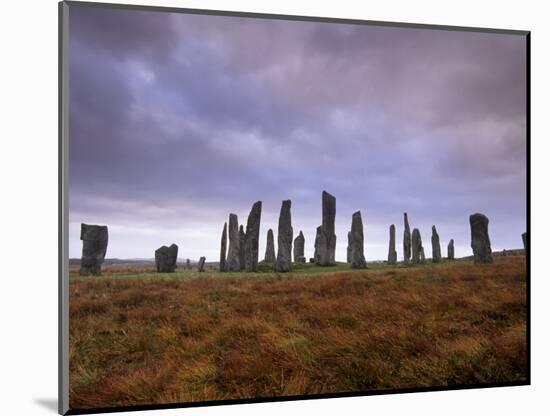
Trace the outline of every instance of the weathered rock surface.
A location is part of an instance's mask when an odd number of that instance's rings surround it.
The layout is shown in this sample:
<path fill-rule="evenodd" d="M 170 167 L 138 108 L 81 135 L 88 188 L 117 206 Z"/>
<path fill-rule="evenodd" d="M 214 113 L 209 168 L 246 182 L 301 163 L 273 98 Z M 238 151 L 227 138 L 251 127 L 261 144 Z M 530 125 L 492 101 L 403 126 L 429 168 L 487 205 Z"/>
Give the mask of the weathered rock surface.
<path fill-rule="evenodd" d="M 436 263 L 441 262 L 441 251 L 439 235 L 438 234 L 435 225 L 433 225 L 432 228 L 432 234 L 431 238 L 432 248 L 432 262 Z"/>
<path fill-rule="evenodd" d="M 278 229 L 278 245 L 277 256 L 275 266 L 275 270 L 278 272 L 287 272 L 291 270 L 291 262 L 292 260 L 291 256 L 293 237 L 293 230 L 291 222 L 291 200 L 286 200 L 282 202 L 282 204 L 279 218 Z"/>
<path fill-rule="evenodd" d="M 364 254 L 364 243 L 363 224 L 361 214 L 359 210 L 352 215 L 351 236 L 351 267 L 358 269 L 367 267 L 367 265 Z"/>
<path fill-rule="evenodd" d="M 198 272 L 204 272 L 205 261 L 205 257 L 203 256 L 204 257 L 200 257 L 198 264 Z"/>
<path fill-rule="evenodd" d="M 240 268 L 242 271 L 245 267 L 245 249 L 246 235 L 244 230 L 243 225 L 240 225 L 239 232 L 239 256 Z"/>
<path fill-rule="evenodd" d="M 226 258 L 227 246 L 227 223 L 224 223 L 224 226 L 222 232 L 221 241 L 220 258 L 219 267 L 219 271 L 221 272 L 225 271 Z"/>
<path fill-rule="evenodd" d="M 523 232 L 525 233 L 522 233 L 522 238 L 524 249 L 526 252 L 527 250 L 527 232 Z"/>
<path fill-rule="evenodd" d="M 348 235 L 347 255 L 347 263 L 351 263 L 351 258 L 352 244 L 351 231 L 349 231 L 347 235 Z"/>
<path fill-rule="evenodd" d="M 175 271 L 177 259 L 178 247 L 176 244 L 173 244 L 168 247 L 163 245 L 155 251 L 155 258 L 156 268 L 157 272 L 162 273 L 170 273 Z"/>
<path fill-rule="evenodd" d="M 471 232 L 471 247 L 473 251 L 475 264 L 493 263 L 492 251 L 488 231 L 488 226 L 489 220 L 485 215 L 478 213 L 470 215 L 469 217 Z"/>
<path fill-rule="evenodd" d="M 300 231 L 298 236 L 294 239 L 294 245 L 293 252 L 294 262 L 301 262 L 297 259 L 300 258 L 304 258 L 305 261 L 304 253 L 305 245 L 305 238 L 302 232 L 303 231 Z"/>
<path fill-rule="evenodd" d="M 236 214 L 230 214 L 229 219 L 229 226 L 228 230 L 229 242 L 229 248 L 226 261 L 225 267 L 225 271 L 232 272 L 240 271 L 240 240 L 238 226 L 238 219 Z"/>
<path fill-rule="evenodd" d="M 80 275 L 101 275 L 101 266 L 104 260 L 108 244 L 108 226 L 90 225 L 82 223 L 80 238 L 83 242 L 81 262 L 80 271 Z"/>
<path fill-rule="evenodd" d="M 261 215 L 262 203 L 261 201 L 256 201 L 253 205 L 248 217 L 246 229 L 245 252 L 244 254 L 245 258 L 245 270 L 248 272 L 253 272 L 257 271 L 258 258 L 259 252 L 259 239 Z"/>
<path fill-rule="evenodd" d="M 417 264 L 421 262 L 421 254 L 423 251 L 421 236 L 419 230 L 415 228 L 412 233 L 412 242 L 411 246 L 412 252 L 412 262 L 413 264 Z"/>
<path fill-rule="evenodd" d="M 451 239 L 448 244 L 447 249 L 447 257 L 449 260 L 453 260 L 454 258 L 454 239 Z"/>
<path fill-rule="evenodd" d="M 264 261 L 270 263 L 274 263 L 276 259 L 275 255 L 274 242 L 274 238 L 272 229 L 269 229 L 267 235 L 267 239 L 266 250 L 264 258 Z"/>
<path fill-rule="evenodd" d="M 322 225 L 318 227 L 315 242 L 315 252 L 314 256 L 318 265 L 323 266 L 330 266 L 335 265 L 335 255 L 336 241 L 335 226 L 336 204 L 336 198 L 324 190 L 322 196 Z"/>
<path fill-rule="evenodd" d="M 395 226 L 396 225 L 392 224 L 389 229 L 389 245 L 388 260 L 388 264 L 396 264 L 397 260 L 397 253 L 395 247 L 395 239 L 396 237 Z"/>
<path fill-rule="evenodd" d="M 407 213 L 404 213 L 404 226 L 403 245 L 403 249 L 404 263 L 407 264 L 409 263 L 411 256 L 411 247 L 412 245 L 410 227 L 409 225 Z"/>

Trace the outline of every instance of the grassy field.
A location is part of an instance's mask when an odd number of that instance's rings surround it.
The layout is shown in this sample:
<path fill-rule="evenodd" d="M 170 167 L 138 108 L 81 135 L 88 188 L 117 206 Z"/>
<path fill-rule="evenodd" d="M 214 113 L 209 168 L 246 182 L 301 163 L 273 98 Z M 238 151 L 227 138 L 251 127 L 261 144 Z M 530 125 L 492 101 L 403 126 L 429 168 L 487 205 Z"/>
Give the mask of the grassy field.
<path fill-rule="evenodd" d="M 100 277 L 79 277 L 73 269 L 70 280 L 70 407 L 82 409 L 87 408 L 278 396 L 525 381 L 527 374 L 526 349 L 526 271 L 524 256 L 496 257 L 496 264 L 475 266 L 466 260 L 408 267 L 377 264 L 366 270 L 352 271 L 347 264 L 324 269 L 306 263 L 288 274 L 279 275 L 268 270 L 256 274 L 182 271 L 172 274 L 158 274 L 148 270 L 110 268 Z"/>

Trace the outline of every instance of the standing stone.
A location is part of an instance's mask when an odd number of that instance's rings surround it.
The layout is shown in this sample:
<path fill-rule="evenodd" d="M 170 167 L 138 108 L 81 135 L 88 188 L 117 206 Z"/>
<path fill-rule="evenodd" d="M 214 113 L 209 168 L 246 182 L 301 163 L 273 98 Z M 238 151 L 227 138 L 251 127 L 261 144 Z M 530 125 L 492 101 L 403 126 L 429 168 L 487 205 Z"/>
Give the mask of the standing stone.
<path fill-rule="evenodd" d="M 522 233 L 522 238 L 525 254 L 527 251 L 527 232 L 523 232 L 525 233 Z"/>
<path fill-rule="evenodd" d="M 305 246 L 305 238 L 302 232 L 303 231 L 300 231 L 298 236 L 295 238 L 294 243 L 293 254 L 294 258 L 294 262 L 305 262 L 304 252 Z M 303 259 L 304 261 L 301 260 Z"/>
<path fill-rule="evenodd" d="M 187 270 L 191 270 L 191 268 L 192 268 L 190 263 L 190 259 L 186 259 L 186 268 Z"/>
<path fill-rule="evenodd" d="M 419 230 L 415 228 L 412 233 L 412 242 L 411 246 L 412 252 L 412 263 L 415 264 L 419 264 L 421 261 L 421 254 L 423 251 L 421 236 Z"/>
<path fill-rule="evenodd" d="M 424 247 L 421 247 L 420 252 L 420 263 L 425 263 L 425 256 Z"/>
<path fill-rule="evenodd" d="M 409 225 L 407 213 L 404 213 L 404 224 L 405 230 L 404 228 L 403 243 L 403 247 L 404 263 L 407 264 L 409 263 L 411 256 L 411 236 L 410 227 Z"/>
<path fill-rule="evenodd" d="M 221 247 L 220 254 L 219 271 L 221 272 L 225 271 L 226 258 L 227 246 L 227 223 L 224 223 L 224 225 L 221 238 Z"/>
<path fill-rule="evenodd" d="M 203 257 L 200 257 L 198 264 L 198 272 L 204 272 L 205 259 L 204 255 Z"/>
<path fill-rule="evenodd" d="M 447 251 L 447 258 L 450 260 L 454 260 L 454 239 L 451 239 L 448 244 Z"/>
<path fill-rule="evenodd" d="M 314 256 L 318 265 L 323 266 L 331 266 L 335 265 L 335 254 L 336 242 L 335 225 L 336 203 L 336 198 L 324 190 L 322 196 L 322 225 L 317 228 L 317 233 L 315 241 L 315 252 Z"/>
<path fill-rule="evenodd" d="M 431 239 L 432 247 L 432 262 L 436 263 L 441 262 L 441 251 L 439 235 L 438 234 L 435 225 L 433 225 L 432 228 L 432 235 Z"/>
<path fill-rule="evenodd" d="M 274 263 L 276 259 L 275 256 L 274 242 L 274 238 L 272 229 L 269 229 L 267 235 L 267 239 L 266 250 L 265 254 L 264 261 L 270 263 Z"/>
<path fill-rule="evenodd" d="M 352 241 L 351 235 L 351 231 L 349 232 L 348 233 L 348 238 L 347 255 L 347 263 L 351 263 L 351 257 L 352 245 L 351 241 Z"/>
<path fill-rule="evenodd" d="M 469 219 L 471 230 L 471 247 L 473 251 L 475 264 L 489 263 L 493 263 L 492 253 L 488 231 L 488 226 L 489 220 L 485 215 L 478 213 L 470 215 Z"/>
<path fill-rule="evenodd" d="M 244 257 L 245 255 L 245 270 L 248 272 L 255 272 L 257 269 L 259 249 L 259 240 L 260 226 L 262 202 L 257 200 L 253 205 L 248 217 L 246 229 L 245 250 Z"/>
<path fill-rule="evenodd" d="M 156 268 L 157 272 L 162 273 L 171 273 L 175 271 L 177 259 L 178 247 L 176 244 L 173 244 L 169 247 L 163 245 L 155 251 L 155 258 Z"/>
<path fill-rule="evenodd" d="M 397 260 L 397 253 L 395 247 L 395 226 L 393 223 L 390 227 L 389 232 L 390 237 L 389 244 L 388 260 L 388 264 L 396 264 Z"/>
<path fill-rule="evenodd" d="M 238 219 L 236 214 L 230 214 L 229 219 L 229 228 L 228 232 L 229 236 L 229 248 L 225 265 L 225 271 L 232 272 L 240 271 L 240 243 L 238 225 Z"/>
<path fill-rule="evenodd" d="M 309 261 L 309 263 L 315 263 L 315 258 L 310 258 Z"/>
<path fill-rule="evenodd" d="M 101 266 L 104 260 L 108 243 L 108 230 L 107 226 L 89 225 L 82 223 L 80 238 L 83 242 L 82 255 L 81 260 L 80 275 L 86 276 L 89 275 L 101 275 Z"/>
<path fill-rule="evenodd" d="M 352 215 L 351 236 L 351 268 L 366 268 L 367 264 L 364 255 L 364 239 L 362 218 L 359 210 Z"/>
<path fill-rule="evenodd" d="M 288 272 L 291 268 L 291 256 L 293 237 L 293 230 L 291 222 L 291 200 L 286 200 L 282 202 L 282 204 L 279 218 L 278 229 L 278 246 L 277 257 L 275 265 L 275 270 L 278 272 Z"/>
<path fill-rule="evenodd" d="M 245 247 L 246 235 L 244 231 L 243 225 L 240 225 L 239 232 L 239 256 L 240 268 L 242 271 L 245 267 L 245 254 L 244 256 L 245 251 Z"/>

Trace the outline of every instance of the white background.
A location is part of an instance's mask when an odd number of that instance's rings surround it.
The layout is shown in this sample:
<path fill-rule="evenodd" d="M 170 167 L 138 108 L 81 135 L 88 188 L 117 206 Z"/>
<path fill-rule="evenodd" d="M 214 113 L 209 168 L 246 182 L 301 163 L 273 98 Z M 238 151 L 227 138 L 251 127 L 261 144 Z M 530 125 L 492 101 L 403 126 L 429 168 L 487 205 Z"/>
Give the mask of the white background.
<path fill-rule="evenodd" d="M 57 7 L 56 0 L 3 1 L 0 11 L 0 174 L 1 216 L 0 237 L 2 266 L 0 272 L 0 414 L 15 415 L 55 414 L 57 390 Z M 547 104 L 550 79 L 550 27 L 544 1 L 504 1 L 381 0 L 370 3 L 347 0 L 321 2 L 317 0 L 238 0 L 152 1 L 140 0 L 141 4 L 361 19 L 532 30 L 532 224 L 533 265 L 532 280 L 532 386 L 520 387 L 393 395 L 266 404 L 240 405 L 147 412 L 148 415 L 254 415 L 260 412 L 265 415 L 334 414 L 383 414 L 432 415 L 497 414 L 502 415 L 549 414 L 550 376 L 550 280 L 545 259 L 548 227 L 549 110 Z"/>

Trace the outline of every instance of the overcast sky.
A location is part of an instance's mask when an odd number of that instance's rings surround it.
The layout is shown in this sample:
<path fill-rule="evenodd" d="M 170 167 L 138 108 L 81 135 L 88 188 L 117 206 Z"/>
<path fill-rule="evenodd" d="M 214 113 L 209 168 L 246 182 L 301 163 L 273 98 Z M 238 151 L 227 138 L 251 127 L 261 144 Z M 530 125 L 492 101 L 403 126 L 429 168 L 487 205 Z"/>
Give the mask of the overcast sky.
<path fill-rule="evenodd" d="M 159 245 L 177 243 L 180 258 L 218 260 L 221 230 L 231 211 L 244 223 L 254 201 L 263 201 L 260 254 L 263 260 L 267 230 L 272 227 L 276 236 L 281 200 L 291 199 L 294 234 L 304 231 L 306 257 L 312 257 L 315 229 L 321 222 L 321 194 L 324 189 L 337 197 L 337 260 L 344 261 L 352 213 L 360 209 L 364 220 L 366 261 L 387 258 L 389 225 L 396 224 L 398 258 L 402 258 L 403 212 L 408 212 L 411 228 L 419 227 L 427 254 L 431 258 L 431 225 L 436 224 L 445 256 L 448 239 L 454 238 L 457 256 L 471 254 L 468 215 L 479 211 L 487 215 L 493 249 L 522 247 L 521 234 L 526 227 L 526 42 L 521 35 L 479 33 L 328 23 L 287 21 L 70 6 L 70 257 L 81 255 L 80 222 L 109 225 L 108 258 L 151 258 Z"/>

